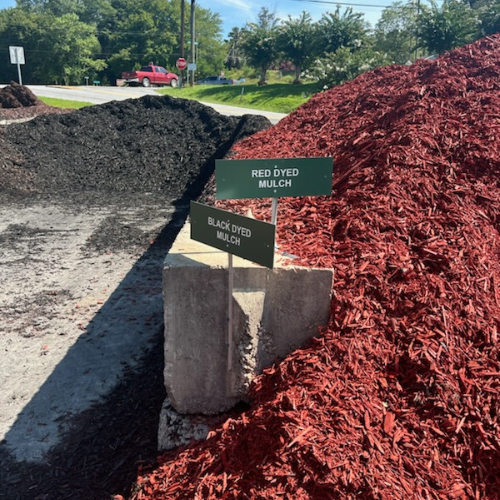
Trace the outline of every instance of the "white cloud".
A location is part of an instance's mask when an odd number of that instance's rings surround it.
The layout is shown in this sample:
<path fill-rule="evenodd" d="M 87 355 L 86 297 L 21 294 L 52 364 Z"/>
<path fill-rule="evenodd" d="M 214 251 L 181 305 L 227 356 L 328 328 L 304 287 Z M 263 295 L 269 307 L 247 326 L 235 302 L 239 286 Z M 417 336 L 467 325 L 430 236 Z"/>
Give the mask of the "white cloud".
<path fill-rule="evenodd" d="M 253 12 L 254 8 L 251 2 L 246 1 L 242 0 L 214 0 L 216 1 L 210 2 L 211 6 L 205 6 L 215 12 L 219 12 L 223 8 L 230 10 L 235 10 L 250 14 Z"/>

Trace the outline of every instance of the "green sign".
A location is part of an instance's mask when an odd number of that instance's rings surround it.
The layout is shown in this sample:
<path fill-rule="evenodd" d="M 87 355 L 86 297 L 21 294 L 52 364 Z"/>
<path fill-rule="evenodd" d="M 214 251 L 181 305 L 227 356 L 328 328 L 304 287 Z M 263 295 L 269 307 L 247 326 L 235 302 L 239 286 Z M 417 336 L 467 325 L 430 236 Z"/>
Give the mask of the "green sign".
<path fill-rule="evenodd" d="M 191 225 L 191 235 L 192 239 L 248 260 L 272 269 L 274 260 L 275 225 L 269 223 L 235 214 L 230 212 L 191 201 L 190 209 Z"/>
<path fill-rule="evenodd" d="M 216 169 L 217 199 L 266 198 L 330 195 L 332 187 L 333 159 L 326 157 L 316 158 L 264 159 L 238 160 L 216 160 Z"/>

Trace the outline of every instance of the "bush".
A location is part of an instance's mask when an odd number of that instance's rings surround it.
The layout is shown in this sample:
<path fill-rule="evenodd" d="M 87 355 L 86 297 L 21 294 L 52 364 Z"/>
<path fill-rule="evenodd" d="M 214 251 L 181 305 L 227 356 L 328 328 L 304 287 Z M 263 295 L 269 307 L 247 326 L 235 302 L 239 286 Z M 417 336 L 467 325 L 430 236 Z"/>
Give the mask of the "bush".
<path fill-rule="evenodd" d="M 390 60 L 386 54 L 381 53 L 369 48 L 358 50 L 345 47 L 342 47 L 335 52 L 328 54 L 324 57 L 316 61 L 312 69 L 304 73 L 304 78 L 312 78 L 324 85 L 330 86 L 334 86 L 353 79 L 360 74 L 380 66 L 391 64 Z"/>

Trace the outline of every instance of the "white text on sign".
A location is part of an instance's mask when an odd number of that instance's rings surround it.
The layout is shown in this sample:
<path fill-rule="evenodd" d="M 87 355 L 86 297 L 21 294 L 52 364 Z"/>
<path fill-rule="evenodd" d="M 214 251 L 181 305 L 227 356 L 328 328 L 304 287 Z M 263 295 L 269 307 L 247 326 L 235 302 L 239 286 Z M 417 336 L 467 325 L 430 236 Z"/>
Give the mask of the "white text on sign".
<path fill-rule="evenodd" d="M 291 187 L 292 185 L 292 180 L 290 179 L 269 179 L 265 180 L 259 180 L 258 184 L 259 188 L 275 188 L 279 187 L 282 188 L 287 187 Z"/>
<path fill-rule="evenodd" d="M 251 171 L 252 178 L 268 178 L 272 177 L 276 178 L 281 177 L 295 177 L 299 175 L 299 169 L 295 168 L 280 168 L 276 167 L 273 169 L 256 169 Z"/>
<path fill-rule="evenodd" d="M 216 233 L 217 240 L 218 239 L 236 246 L 240 246 L 241 242 L 241 236 L 248 238 L 252 237 L 251 236 L 251 230 L 245 227 L 235 224 L 231 224 L 229 221 L 219 220 L 212 217 L 208 217 L 208 225 L 219 229 Z"/>
<path fill-rule="evenodd" d="M 299 174 L 299 169 L 295 168 L 281 168 L 275 167 L 271 169 L 268 168 L 264 169 L 256 169 L 251 171 L 251 177 L 258 179 L 258 187 L 262 189 L 283 188 L 288 188 L 292 187 L 292 177 L 297 177 Z"/>

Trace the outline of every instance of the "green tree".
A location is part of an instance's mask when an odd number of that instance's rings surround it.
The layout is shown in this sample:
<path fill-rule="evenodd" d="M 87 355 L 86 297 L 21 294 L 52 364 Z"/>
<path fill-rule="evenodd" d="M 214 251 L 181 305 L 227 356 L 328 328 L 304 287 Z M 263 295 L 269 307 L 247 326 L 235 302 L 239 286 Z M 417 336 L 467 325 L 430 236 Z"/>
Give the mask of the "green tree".
<path fill-rule="evenodd" d="M 17 0 L 16 2 L 17 6 L 24 11 L 37 12 L 51 13 L 56 15 L 60 15 L 68 13 L 76 13 L 81 11 L 81 7 L 76 0 Z"/>
<path fill-rule="evenodd" d="M 342 47 L 348 47 L 353 48 L 360 47 L 363 42 L 367 40 L 369 29 L 369 25 L 364 19 L 363 14 L 353 12 L 352 8 L 346 8 L 342 14 L 338 5 L 336 11 L 324 13 L 318 24 L 318 38 L 319 48 L 323 53 L 330 53 L 335 52 Z"/>
<path fill-rule="evenodd" d="M 374 68 L 390 64 L 391 62 L 386 54 L 378 52 L 369 46 L 365 46 L 355 50 L 348 47 L 341 47 L 335 52 L 327 54 L 320 59 L 316 61 L 314 66 L 307 75 L 317 80 L 323 85 L 327 87 L 332 87 L 353 79 L 359 75 Z"/>
<path fill-rule="evenodd" d="M 307 69 L 309 64 L 316 56 L 316 50 L 317 46 L 316 39 L 316 25 L 312 21 L 311 15 L 304 11 L 299 17 L 295 18 L 290 17 L 282 23 L 278 30 L 277 43 L 278 50 L 282 53 L 284 57 L 293 63 L 295 70 L 295 75 L 294 84 L 301 84 L 300 77 L 303 69 Z"/>
<path fill-rule="evenodd" d="M 481 37 L 500 32 L 500 0 L 493 0 L 482 2 L 476 5 L 477 9 L 477 14 L 479 21 L 479 29 L 478 36 Z"/>
<path fill-rule="evenodd" d="M 405 4 L 403 2 L 397 1 L 387 8 L 383 10 L 381 16 L 374 29 L 375 49 L 380 52 L 384 53 L 396 64 L 404 64 L 413 59 L 413 54 L 417 41 L 417 11 L 416 7 L 412 1 Z"/>
<path fill-rule="evenodd" d="M 271 13 L 267 8 L 263 7 L 258 14 L 258 21 L 255 23 L 247 23 L 242 42 L 242 47 L 249 64 L 260 69 L 260 78 L 258 84 L 262 85 L 266 84 L 266 74 L 271 65 L 277 61 L 278 55 L 277 39 L 278 31 L 277 29 L 279 22 L 274 13 Z"/>
<path fill-rule="evenodd" d="M 116 14 L 116 10 L 113 6 L 113 0 L 81 0 L 82 10 L 81 8 L 80 20 L 87 23 L 96 25 L 100 29 L 102 23 L 115 16 Z"/>
<path fill-rule="evenodd" d="M 177 16 L 172 2 L 157 0 L 145 0 L 138 2 L 131 0 L 114 0 L 112 5 L 116 14 L 101 24 L 101 40 L 109 66 L 107 77 L 111 82 L 120 75 L 122 71 L 139 67 L 150 62 L 173 69 L 175 56 L 178 52 L 178 34 L 177 27 L 180 23 L 176 24 Z"/>
<path fill-rule="evenodd" d="M 10 46 L 23 46 L 28 64 L 22 67 L 23 82 L 27 83 L 32 81 L 31 72 L 33 68 L 31 65 L 32 60 L 39 59 L 30 52 L 30 48 L 27 44 L 31 32 L 36 29 L 36 21 L 34 16 L 29 14 L 23 13 L 19 8 L 9 8 L 11 9 L 0 10 L 0 47 L 2 55 L 0 61 L 0 82 L 18 81 L 18 78 L 16 65 L 11 65 L 8 48 Z"/>
<path fill-rule="evenodd" d="M 196 26 L 196 52 L 197 74 L 202 77 L 214 74 L 219 74 L 223 69 L 226 52 L 222 36 L 222 21 L 218 13 L 214 13 L 208 9 L 196 8 L 195 14 Z"/>
<path fill-rule="evenodd" d="M 112 5 L 115 10 L 115 16 L 100 24 L 101 42 L 109 64 L 108 77 L 110 81 L 118 77 L 125 70 L 139 67 L 151 61 L 176 72 L 175 61 L 180 55 L 181 8 L 179 0 L 143 0 L 139 3 L 135 0 L 112 0 Z M 196 58 L 198 73 L 219 71 L 223 68 L 224 52 L 222 37 L 222 22 L 219 15 L 197 6 L 195 11 L 196 27 Z M 189 53 L 191 41 L 187 32 L 185 53 Z M 186 26 L 190 25 L 190 11 L 186 9 Z"/>
<path fill-rule="evenodd" d="M 100 52 L 100 45 L 96 35 L 96 30 L 95 26 L 80 22 L 76 14 L 65 14 L 61 16 L 46 17 L 45 20 L 51 23 L 45 26 L 45 31 L 47 38 L 45 44 L 53 52 L 50 57 L 52 61 L 51 72 L 45 72 L 42 64 L 39 70 L 41 74 L 45 76 L 46 81 L 56 80 L 60 78 L 67 84 L 73 83 L 82 84 L 85 76 L 91 76 L 95 75 L 106 67 L 105 61 L 94 57 Z"/>
<path fill-rule="evenodd" d="M 307 76 L 311 76 L 327 86 L 337 85 L 353 78 L 364 72 L 379 66 L 385 65 L 391 62 L 388 56 L 374 48 L 374 38 L 369 35 L 369 26 L 362 14 L 353 12 L 351 8 L 346 9 L 342 14 L 339 6 L 334 13 L 329 12 L 323 15 L 319 23 L 317 40 L 323 51 L 322 56 L 316 60 L 314 66 Z"/>
<path fill-rule="evenodd" d="M 83 40 L 73 51 L 74 59 L 54 57 L 54 63 L 48 61 L 48 69 L 56 63 L 65 67 L 57 71 L 58 79 L 74 79 L 85 67 L 87 72 L 99 71 L 99 79 L 112 83 L 125 70 L 139 67 L 152 61 L 175 71 L 175 61 L 180 55 L 180 0 L 87 0 L 17 0 L 19 6 L 16 10 L 27 16 L 49 16 L 62 20 L 65 15 L 73 15 L 83 25 L 94 29 L 90 38 L 82 31 Z M 219 15 L 197 6 L 196 11 L 196 22 L 197 64 L 206 72 L 221 71 L 224 59 L 224 46 L 222 38 L 222 23 Z M 67 37 L 74 32 L 73 26 L 69 25 L 70 31 L 64 36 L 64 30 L 53 31 L 63 21 L 57 21 L 52 29 L 46 29 L 52 38 L 42 47 L 48 54 L 52 53 L 51 43 L 60 47 L 68 43 Z M 40 34 L 36 22 L 27 30 L 41 39 L 41 43 L 45 43 L 46 37 Z M 36 72 L 38 78 L 47 77 L 41 69 Z M 96 36 L 101 48 L 94 43 Z M 38 26 L 47 26 L 41 20 Z M 189 26 L 189 10 L 186 21 Z M 70 70 L 69 65 L 75 66 Z"/>
<path fill-rule="evenodd" d="M 478 27 L 478 21 L 474 11 L 469 5 L 458 0 L 445 0 L 440 8 L 434 0 L 430 0 L 431 2 L 430 7 L 423 5 L 418 21 L 419 46 L 426 49 L 430 54 L 439 54 L 473 41 Z"/>
<path fill-rule="evenodd" d="M 80 21 L 91 24 L 96 24 L 104 18 L 113 14 L 113 9 L 112 4 L 113 0 L 17 0 L 17 6 L 24 11 L 51 13 L 57 16 L 72 13 L 77 15 Z"/>
<path fill-rule="evenodd" d="M 224 66 L 228 69 L 241 69 L 245 62 L 245 60 L 241 45 L 242 45 L 243 30 L 237 27 L 233 27 L 228 36 L 228 40 L 226 42 L 227 48 L 227 52 L 226 57 L 224 62 Z"/>
<path fill-rule="evenodd" d="M 26 64 L 23 68 L 23 83 L 48 83 L 52 82 L 71 83 L 83 83 L 84 76 L 93 77 L 105 67 L 105 63 L 96 57 L 100 50 L 100 46 L 97 39 L 95 26 L 80 22 L 76 14 L 66 14 L 59 16 L 36 9 L 25 11 L 15 7 L 1 16 L 0 29 L 0 35 L 2 39 L 9 40 L 9 44 L 23 46 L 26 58 Z"/>

